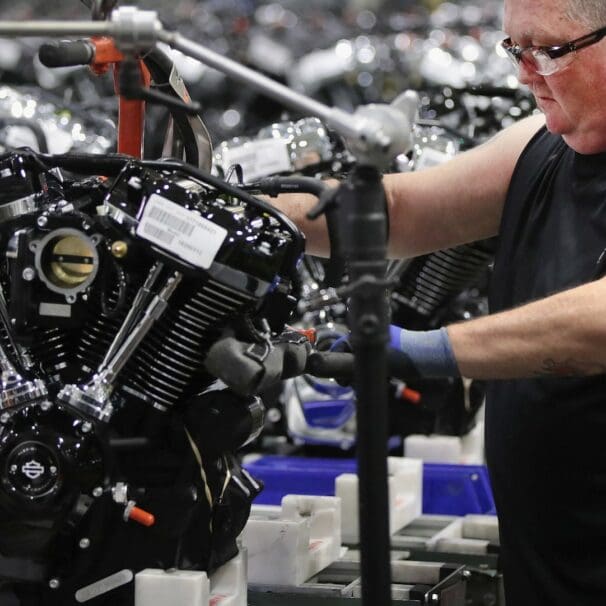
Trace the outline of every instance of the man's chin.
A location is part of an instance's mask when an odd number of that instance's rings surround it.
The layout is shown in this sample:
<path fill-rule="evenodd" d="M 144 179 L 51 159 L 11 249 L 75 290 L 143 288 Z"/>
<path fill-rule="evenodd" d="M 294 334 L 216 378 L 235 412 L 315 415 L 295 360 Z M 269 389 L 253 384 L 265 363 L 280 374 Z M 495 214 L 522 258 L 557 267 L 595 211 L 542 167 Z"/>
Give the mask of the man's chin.
<path fill-rule="evenodd" d="M 578 153 L 584 155 L 590 155 L 602 153 L 606 151 L 606 137 L 598 137 L 596 133 L 585 134 L 574 131 L 576 132 L 563 133 L 562 137 L 568 146 Z"/>
<path fill-rule="evenodd" d="M 562 119 L 562 117 L 559 113 L 552 110 L 540 108 L 545 118 L 545 124 L 547 129 L 553 134 L 565 135 L 571 131 L 570 124 Z"/>

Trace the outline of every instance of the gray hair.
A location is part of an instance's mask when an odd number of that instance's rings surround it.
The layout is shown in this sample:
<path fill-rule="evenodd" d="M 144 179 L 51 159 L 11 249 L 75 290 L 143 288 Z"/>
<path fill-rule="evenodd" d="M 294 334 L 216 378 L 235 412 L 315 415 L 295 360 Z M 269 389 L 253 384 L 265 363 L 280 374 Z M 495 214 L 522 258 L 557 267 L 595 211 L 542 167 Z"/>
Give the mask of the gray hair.
<path fill-rule="evenodd" d="M 606 26 L 606 2 L 603 0 L 565 0 L 566 7 L 566 16 L 573 21 L 579 21 L 590 27 L 595 28 Z"/>

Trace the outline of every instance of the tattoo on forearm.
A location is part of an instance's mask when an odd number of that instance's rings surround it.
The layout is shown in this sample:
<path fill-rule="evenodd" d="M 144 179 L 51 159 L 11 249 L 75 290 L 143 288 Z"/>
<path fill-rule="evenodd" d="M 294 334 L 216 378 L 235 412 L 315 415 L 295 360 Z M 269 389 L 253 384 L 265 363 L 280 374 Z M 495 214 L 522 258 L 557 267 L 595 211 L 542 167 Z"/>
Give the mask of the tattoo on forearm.
<path fill-rule="evenodd" d="M 548 359 L 544 360 L 542 368 L 534 373 L 538 376 L 543 377 L 580 377 L 606 373 L 606 365 L 599 363 L 579 361 L 570 358 L 559 362 L 553 359 Z"/>

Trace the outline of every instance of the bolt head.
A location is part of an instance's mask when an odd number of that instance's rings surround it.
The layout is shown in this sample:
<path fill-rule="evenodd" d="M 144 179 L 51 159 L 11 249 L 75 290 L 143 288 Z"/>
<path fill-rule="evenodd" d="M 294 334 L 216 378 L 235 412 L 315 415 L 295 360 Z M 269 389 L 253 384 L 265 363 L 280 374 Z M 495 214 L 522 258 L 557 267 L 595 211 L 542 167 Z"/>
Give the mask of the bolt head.
<path fill-rule="evenodd" d="M 83 537 L 79 542 L 79 547 L 82 549 L 87 549 L 90 545 L 90 539 L 86 537 Z"/>
<path fill-rule="evenodd" d="M 36 222 L 39 227 L 45 227 L 48 223 L 48 219 L 46 216 L 42 215 L 38 217 Z"/>
<path fill-rule="evenodd" d="M 125 257 L 128 253 L 128 246 L 126 242 L 119 240 L 114 242 L 111 246 L 111 252 L 114 257 L 120 259 Z"/>
<path fill-rule="evenodd" d="M 53 578 L 49 580 L 48 585 L 50 589 L 58 589 L 60 586 L 60 582 L 58 578 Z"/>
<path fill-rule="evenodd" d="M 92 492 L 92 495 L 96 498 L 98 498 L 102 496 L 103 492 L 103 488 L 101 487 L 95 487 Z"/>
<path fill-rule="evenodd" d="M 31 267 L 27 267 L 23 270 L 22 274 L 22 278 L 26 281 L 30 282 L 33 281 L 36 275 L 35 269 Z"/>
<path fill-rule="evenodd" d="M 281 420 L 282 416 L 282 415 L 281 411 L 277 408 L 272 408 L 267 411 L 267 418 L 269 422 L 273 423 L 277 423 Z"/>
<path fill-rule="evenodd" d="M 90 433 L 92 429 L 92 424 L 89 422 L 84 422 L 81 427 L 82 432 L 85 433 Z"/>

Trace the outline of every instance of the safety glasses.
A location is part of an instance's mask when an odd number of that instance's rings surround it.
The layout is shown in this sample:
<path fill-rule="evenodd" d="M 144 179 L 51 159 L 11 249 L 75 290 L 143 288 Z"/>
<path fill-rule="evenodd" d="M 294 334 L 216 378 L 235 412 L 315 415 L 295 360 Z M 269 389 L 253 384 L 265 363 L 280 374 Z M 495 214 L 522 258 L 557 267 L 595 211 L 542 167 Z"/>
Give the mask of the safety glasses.
<path fill-rule="evenodd" d="M 523 48 L 516 44 L 509 37 L 500 44 L 512 61 L 517 67 L 521 62 L 529 70 L 539 75 L 544 76 L 552 75 L 568 66 L 574 59 L 577 51 L 597 43 L 606 36 L 606 26 L 591 33 L 564 44 L 553 46 L 531 46 Z"/>

